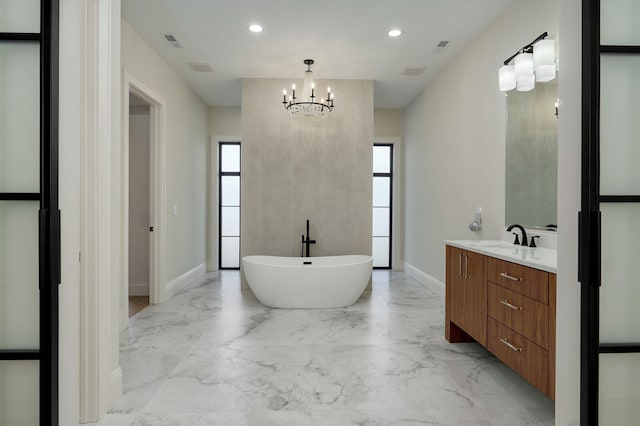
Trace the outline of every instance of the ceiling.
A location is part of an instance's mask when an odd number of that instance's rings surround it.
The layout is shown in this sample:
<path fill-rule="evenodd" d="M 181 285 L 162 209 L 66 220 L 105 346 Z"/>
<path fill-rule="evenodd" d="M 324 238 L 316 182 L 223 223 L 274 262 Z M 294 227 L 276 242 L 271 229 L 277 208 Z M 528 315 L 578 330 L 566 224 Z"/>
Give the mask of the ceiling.
<path fill-rule="evenodd" d="M 458 56 L 465 47 L 488 27 L 515 0 L 122 0 L 122 16 L 171 67 L 211 106 L 239 106 L 241 98 L 241 78 L 283 78 L 301 81 L 305 70 L 304 58 L 315 59 L 313 70 L 315 79 L 355 79 L 374 80 L 375 108 L 405 108 L 443 68 Z M 207 64 L 212 68 L 209 72 L 195 72 L 189 63 Z M 258 34 L 248 32 L 248 24 L 260 23 L 265 30 Z M 182 47 L 174 48 L 164 39 L 164 34 L 172 34 Z M 404 33 L 398 38 L 388 37 L 387 30 L 398 27 Z M 406 69 L 418 69 L 427 67 L 421 75 L 405 75 Z M 448 46 L 436 54 L 433 49 L 442 41 L 449 41 Z M 281 94 L 274 94 L 274 102 L 279 102 Z"/>

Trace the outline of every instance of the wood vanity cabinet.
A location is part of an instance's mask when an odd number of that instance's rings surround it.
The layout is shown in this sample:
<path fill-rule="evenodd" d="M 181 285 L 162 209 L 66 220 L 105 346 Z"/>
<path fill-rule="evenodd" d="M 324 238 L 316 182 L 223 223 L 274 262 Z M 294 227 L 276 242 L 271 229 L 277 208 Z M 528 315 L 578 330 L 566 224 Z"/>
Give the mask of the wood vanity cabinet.
<path fill-rule="evenodd" d="M 445 337 L 451 342 L 475 340 L 484 346 L 492 353 L 551 399 L 555 399 L 555 339 L 556 317 L 556 275 L 507 261 L 466 251 L 452 246 L 447 246 L 445 322 Z M 471 289 L 464 281 L 467 254 L 474 257 L 482 266 L 474 264 L 475 279 L 467 281 L 477 281 L 471 297 Z M 478 305 L 471 310 L 470 303 Z M 484 311 L 484 319 L 478 318 Z"/>
<path fill-rule="evenodd" d="M 447 326 L 445 332 L 448 341 L 453 342 L 477 341 L 486 347 L 487 313 L 487 304 L 478 302 L 487 299 L 486 274 L 485 270 L 486 264 L 486 259 L 484 255 L 450 246 L 446 246 L 446 263 L 446 300 L 445 313 Z"/>

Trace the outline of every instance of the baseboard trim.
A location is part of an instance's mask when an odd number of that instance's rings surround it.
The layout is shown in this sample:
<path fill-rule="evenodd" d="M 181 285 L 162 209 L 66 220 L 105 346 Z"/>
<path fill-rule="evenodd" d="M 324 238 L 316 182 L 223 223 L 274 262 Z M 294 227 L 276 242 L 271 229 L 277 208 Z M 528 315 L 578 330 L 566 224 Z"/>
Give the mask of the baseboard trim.
<path fill-rule="evenodd" d="M 129 283 L 129 296 L 149 296 L 149 283 Z"/>
<path fill-rule="evenodd" d="M 197 278 L 206 273 L 207 269 L 205 262 L 188 271 L 176 278 L 169 282 L 166 287 L 166 293 L 167 299 L 173 296 Z"/>
<path fill-rule="evenodd" d="M 405 262 L 404 265 L 404 270 L 407 275 L 417 281 L 421 284 L 437 293 L 442 297 L 446 296 L 445 295 L 445 284 L 433 277 L 412 265 Z"/>

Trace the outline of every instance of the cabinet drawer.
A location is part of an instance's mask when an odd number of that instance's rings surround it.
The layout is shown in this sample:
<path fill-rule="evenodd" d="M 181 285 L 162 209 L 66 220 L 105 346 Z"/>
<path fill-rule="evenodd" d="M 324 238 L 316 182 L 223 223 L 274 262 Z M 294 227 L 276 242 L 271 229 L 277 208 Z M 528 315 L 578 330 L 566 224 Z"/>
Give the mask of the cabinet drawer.
<path fill-rule="evenodd" d="M 487 279 L 492 282 L 546 304 L 548 303 L 548 273 L 546 272 L 490 257 L 487 262 Z"/>
<path fill-rule="evenodd" d="M 488 322 L 488 342 L 487 349 L 502 361 L 523 377 L 534 386 L 547 395 L 549 394 L 549 355 L 547 351 L 493 319 L 489 317 Z"/>
<path fill-rule="evenodd" d="M 549 339 L 548 332 L 548 305 L 542 303 L 492 283 L 488 283 L 488 315 L 504 325 L 544 348 L 548 350 L 548 343 Z"/>

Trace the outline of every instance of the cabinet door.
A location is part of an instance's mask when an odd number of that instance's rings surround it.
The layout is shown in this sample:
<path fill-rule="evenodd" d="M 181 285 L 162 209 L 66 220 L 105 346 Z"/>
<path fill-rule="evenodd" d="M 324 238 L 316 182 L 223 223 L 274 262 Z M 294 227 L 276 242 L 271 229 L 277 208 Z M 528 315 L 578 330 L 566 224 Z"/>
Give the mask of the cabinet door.
<path fill-rule="evenodd" d="M 449 342 L 458 342 L 475 340 L 484 345 L 486 341 L 486 319 L 487 311 L 486 302 L 487 298 L 485 268 L 485 257 L 479 254 L 462 250 L 451 246 L 446 246 L 447 261 L 445 323 L 445 336 Z"/>
<path fill-rule="evenodd" d="M 463 319 L 462 317 L 463 307 L 461 302 L 464 298 L 464 255 L 463 250 L 450 246 L 446 246 L 446 283 L 445 306 L 445 337 L 448 341 L 453 342 L 471 341 L 472 339 L 461 329 Z"/>
<path fill-rule="evenodd" d="M 464 269 L 465 273 L 462 282 L 461 298 L 462 304 L 461 308 L 462 322 L 461 327 L 472 337 L 478 342 L 486 347 L 487 311 L 487 291 L 485 269 L 486 257 L 482 255 L 472 252 L 463 252 Z"/>

